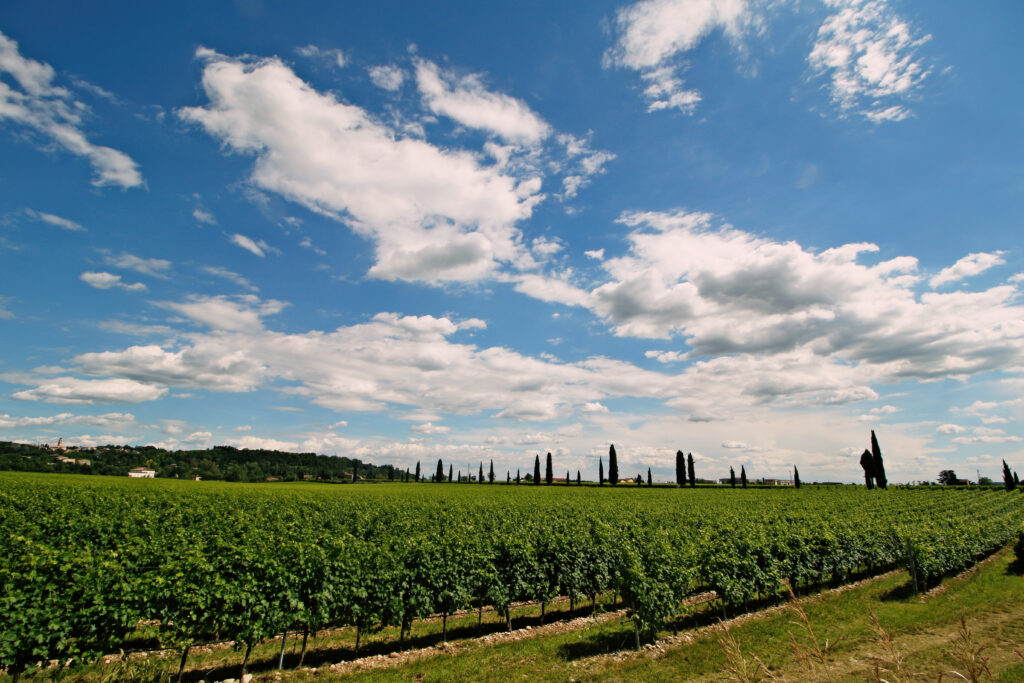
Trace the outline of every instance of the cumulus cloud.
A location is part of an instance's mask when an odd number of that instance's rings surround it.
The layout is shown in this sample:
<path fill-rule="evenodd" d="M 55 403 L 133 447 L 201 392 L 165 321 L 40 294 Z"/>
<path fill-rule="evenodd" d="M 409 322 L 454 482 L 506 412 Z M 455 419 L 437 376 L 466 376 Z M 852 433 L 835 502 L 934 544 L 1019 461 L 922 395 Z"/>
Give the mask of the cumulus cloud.
<path fill-rule="evenodd" d="M 428 108 L 436 114 L 446 116 L 467 127 L 482 130 L 495 135 L 508 142 L 525 145 L 539 145 L 551 132 L 551 127 L 522 101 L 507 95 L 493 92 L 485 88 L 481 76 L 472 74 L 460 78 L 450 72 L 445 71 L 430 61 L 420 59 L 415 61 L 415 75 L 417 86 Z"/>
<path fill-rule="evenodd" d="M 617 13 L 615 23 L 617 42 L 604 56 L 604 65 L 637 70 L 645 84 L 643 94 L 648 103 L 648 111 L 674 108 L 688 114 L 693 112 L 701 99 L 700 93 L 686 87 L 679 73 L 678 57 L 693 49 L 708 35 L 716 30 L 721 30 L 731 39 L 736 41 L 753 19 L 749 3 L 745 0 L 645 0 L 620 9 Z"/>
<path fill-rule="evenodd" d="M 395 65 L 379 65 L 369 68 L 368 72 L 371 80 L 375 85 L 385 90 L 392 91 L 397 91 L 401 86 L 405 79 L 405 73 L 403 69 Z"/>
<path fill-rule="evenodd" d="M 815 74 L 828 79 L 830 96 L 842 115 L 858 114 L 875 123 L 903 120 L 912 114 L 904 102 L 928 75 L 929 71 L 917 54 L 918 49 L 931 36 L 918 36 L 912 27 L 892 10 L 886 0 L 826 0 L 826 4 L 835 11 L 818 30 L 815 44 L 807 60 Z"/>
<path fill-rule="evenodd" d="M 123 378 L 113 378 L 90 380 L 68 377 L 57 377 L 45 381 L 34 388 L 14 393 L 10 398 L 27 401 L 40 401 L 63 404 L 135 403 L 159 399 L 166 394 L 167 389 L 146 384 Z"/>
<path fill-rule="evenodd" d="M 55 70 L 48 64 L 27 58 L 20 54 L 17 42 L 0 33 L 0 72 L 9 75 L 17 85 L 13 87 L 0 79 L 0 121 L 6 121 L 23 126 L 70 153 L 88 159 L 96 174 L 91 184 L 98 186 L 115 186 L 126 188 L 141 186 L 143 182 L 137 163 L 124 153 L 115 149 L 91 143 L 83 131 L 82 115 L 87 109 L 84 104 L 75 100 L 68 89 L 54 84 Z"/>
<path fill-rule="evenodd" d="M 1005 260 L 1002 257 L 1005 252 L 1001 251 L 990 253 L 972 253 L 960 259 L 951 266 L 943 269 L 929 280 L 931 288 L 937 288 L 944 284 L 961 280 L 981 273 L 992 267 L 1004 264 Z"/>
<path fill-rule="evenodd" d="M 87 271 L 80 274 L 80 279 L 96 289 L 106 289 L 119 288 L 129 291 L 148 291 L 146 285 L 142 283 L 126 283 L 121 281 L 121 276 L 106 272 Z"/>
<path fill-rule="evenodd" d="M 936 428 L 937 433 L 946 435 L 955 434 L 959 434 L 967 432 L 969 428 L 951 423 L 945 423 Z"/>
<path fill-rule="evenodd" d="M 25 209 L 25 214 L 34 219 L 69 231 L 84 232 L 85 228 L 80 224 L 76 222 L 50 213 L 40 212 L 30 209 Z"/>
<path fill-rule="evenodd" d="M 483 166 L 473 153 L 442 149 L 420 139 L 402 138 L 358 106 L 340 102 L 332 95 L 316 92 L 276 58 L 253 61 L 233 59 L 202 49 L 196 55 L 206 61 L 202 83 L 210 105 L 179 110 L 181 118 L 198 124 L 232 150 L 257 157 L 250 179 L 254 187 L 276 193 L 344 222 L 376 244 L 377 262 L 369 274 L 385 279 L 474 280 L 489 275 L 502 263 L 518 259 L 523 250 L 515 223 L 530 216 L 534 205 L 542 199 L 537 178 L 519 180 L 495 167 Z"/>

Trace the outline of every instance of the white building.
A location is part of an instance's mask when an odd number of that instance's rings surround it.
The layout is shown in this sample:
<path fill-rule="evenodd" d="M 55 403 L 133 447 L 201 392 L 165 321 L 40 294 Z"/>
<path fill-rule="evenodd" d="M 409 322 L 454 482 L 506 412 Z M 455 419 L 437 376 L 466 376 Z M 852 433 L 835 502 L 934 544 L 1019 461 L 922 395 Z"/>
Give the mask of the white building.
<path fill-rule="evenodd" d="M 151 469 L 143 467 L 137 467 L 129 470 L 128 475 L 131 478 L 155 478 L 156 472 Z"/>

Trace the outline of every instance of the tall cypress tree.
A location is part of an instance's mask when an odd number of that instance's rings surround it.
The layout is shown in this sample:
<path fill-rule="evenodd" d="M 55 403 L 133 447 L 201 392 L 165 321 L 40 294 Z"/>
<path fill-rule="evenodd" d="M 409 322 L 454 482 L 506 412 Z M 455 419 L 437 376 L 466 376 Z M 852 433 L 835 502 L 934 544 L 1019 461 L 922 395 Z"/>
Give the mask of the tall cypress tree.
<path fill-rule="evenodd" d="M 651 469 L 649 467 L 647 475 L 647 483 L 649 487 L 653 485 Z"/>
<path fill-rule="evenodd" d="M 521 470 L 517 469 L 517 475 L 515 481 L 516 485 L 520 484 L 520 471 Z"/>
<path fill-rule="evenodd" d="M 454 481 L 453 478 L 453 467 L 451 463 L 450 463 L 449 467 L 448 476 L 448 481 L 450 482 Z"/>
<path fill-rule="evenodd" d="M 687 467 L 688 471 L 689 485 L 691 488 L 695 487 L 695 479 L 694 460 L 691 452 L 687 456 Z"/>
<path fill-rule="evenodd" d="M 743 489 L 747 488 L 747 478 L 745 472 L 745 466 L 741 465 L 741 476 L 740 474 L 741 486 Z"/>
<path fill-rule="evenodd" d="M 874 487 L 874 462 L 872 454 L 869 450 L 865 449 L 861 455 L 860 460 L 860 464 L 864 470 L 865 484 L 868 490 L 872 490 Z"/>
<path fill-rule="evenodd" d="M 409 469 L 408 466 L 405 470 L 404 475 L 404 483 L 408 483 L 410 475 Z"/>
<path fill-rule="evenodd" d="M 570 471 L 567 470 L 566 477 L 566 485 L 570 485 L 571 484 Z"/>
<path fill-rule="evenodd" d="M 484 481 L 484 475 L 482 467 L 482 460 L 479 465 L 478 476 L 478 483 L 483 483 Z"/>
<path fill-rule="evenodd" d="M 507 479 L 506 483 L 509 484 L 511 484 L 511 480 L 510 471 L 507 471 Z"/>
<path fill-rule="evenodd" d="M 581 484 L 581 473 L 579 469 L 577 472 L 576 482 L 579 487 Z"/>
<path fill-rule="evenodd" d="M 552 459 L 552 455 L 549 451 L 546 456 L 545 482 L 548 485 L 552 484 L 553 480 Z"/>
<path fill-rule="evenodd" d="M 613 487 L 617 484 L 619 480 L 617 460 L 617 456 L 613 443 L 609 450 L 609 467 L 608 478 Z"/>
<path fill-rule="evenodd" d="M 462 481 L 461 476 L 461 469 L 460 469 L 457 474 L 457 478 L 456 482 L 459 483 L 463 482 Z"/>
<path fill-rule="evenodd" d="M 794 485 L 796 489 L 799 489 L 801 485 L 799 474 L 797 467 L 794 464 Z"/>
<path fill-rule="evenodd" d="M 687 477 L 685 467 L 685 458 L 683 452 L 677 449 L 675 462 L 676 482 L 676 486 L 679 487 L 685 486 Z"/>
<path fill-rule="evenodd" d="M 534 479 L 534 484 L 539 486 L 540 482 L 540 466 L 539 453 L 535 456 Z"/>
<path fill-rule="evenodd" d="M 872 429 L 871 434 L 871 442 L 872 456 L 874 467 L 874 473 L 876 485 L 882 489 L 887 489 L 887 483 L 882 456 L 874 431 Z"/>
<path fill-rule="evenodd" d="M 421 462 L 417 461 L 415 471 L 415 482 L 419 483 L 421 472 L 420 467 L 420 463 Z"/>
<path fill-rule="evenodd" d="M 733 467 L 730 466 L 730 484 L 732 488 L 735 488 L 736 484 L 736 478 L 735 473 Z"/>
<path fill-rule="evenodd" d="M 604 477 L 603 460 L 599 457 L 599 485 L 603 486 L 604 482 Z"/>
<path fill-rule="evenodd" d="M 352 477 L 351 482 L 355 483 L 357 478 L 358 472 L 358 461 L 353 461 L 353 466 Z"/>
<path fill-rule="evenodd" d="M 442 460 L 439 457 L 436 470 L 435 479 L 437 483 L 442 483 L 444 480 L 444 473 Z"/>
<path fill-rule="evenodd" d="M 491 459 L 490 462 L 488 478 L 489 483 L 493 484 L 495 480 L 495 476 L 493 464 L 493 459 Z"/>
<path fill-rule="evenodd" d="M 1016 485 L 1014 481 L 1013 475 L 1005 460 L 1002 461 L 1003 469 L 1004 488 L 1008 491 L 1014 490 Z"/>

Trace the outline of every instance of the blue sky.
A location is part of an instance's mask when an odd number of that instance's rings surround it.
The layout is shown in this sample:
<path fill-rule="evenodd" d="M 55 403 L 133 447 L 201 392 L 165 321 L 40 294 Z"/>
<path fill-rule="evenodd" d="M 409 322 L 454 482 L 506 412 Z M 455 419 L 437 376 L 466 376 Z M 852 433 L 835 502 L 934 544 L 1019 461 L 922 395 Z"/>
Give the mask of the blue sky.
<path fill-rule="evenodd" d="M 787 476 L 795 463 L 804 480 L 859 480 L 858 455 L 876 429 L 892 481 L 931 480 L 943 469 L 998 478 L 1002 458 L 1024 467 L 1023 128 L 1021 4 L 843 0 L 771 2 L 724 0 L 558 3 L 288 3 L 242 0 L 232 3 L 3 3 L 0 15 L 0 439 L 40 442 L 156 444 L 175 449 L 225 444 L 344 454 L 407 467 L 442 459 L 466 470 L 493 458 L 497 472 L 529 470 L 537 453 L 553 452 L 556 467 L 596 478 L 597 460 L 615 443 L 624 474 L 651 468 L 657 480 L 672 480 L 675 449 L 694 453 L 698 476 L 719 477 L 744 464 L 750 476 Z"/>

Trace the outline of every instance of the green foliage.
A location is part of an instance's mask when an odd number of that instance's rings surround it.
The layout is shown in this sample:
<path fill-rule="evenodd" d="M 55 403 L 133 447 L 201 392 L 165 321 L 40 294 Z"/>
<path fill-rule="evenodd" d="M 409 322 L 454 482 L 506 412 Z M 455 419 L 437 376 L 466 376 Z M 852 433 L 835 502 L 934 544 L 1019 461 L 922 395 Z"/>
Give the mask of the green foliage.
<path fill-rule="evenodd" d="M 162 644 L 177 649 L 218 637 L 236 641 L 240 648 L 282 632 L 356 624 L 364 633 L 386 626 L 404 627 L 430 614 L 453 612 L 481 599 L 506 616 L 513 601 L 549 601 L 560 595 L 577 599 L 616 590 L 627 601 L 639 636 L 675 615 L 686 596 L 712 588 L 729 604 L 776 591 L 782 577 L 799 586 L 846 579 L 858 571 L 911 562 L 924 585 L 963 567 L 1018 533 L 1024 513 L 1023 496 L 945 488 L 893 490 L 888 496 L 870 496 L 861 487 L 809 488 L 779 496 L 756 490 L 723 492 L 703 488 L 683 497 L 670 490 L 579 489 L 568 493 L 559 487 L 459 487 L 255 485 L 0 473 L 0 665 L 12 672 L 31 669 L 38 661 L 73 658 L 80 661 L 119 650 L 140 621 L 156 622 Z"/>

